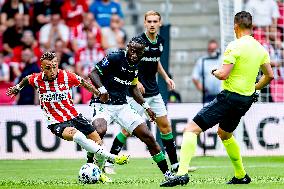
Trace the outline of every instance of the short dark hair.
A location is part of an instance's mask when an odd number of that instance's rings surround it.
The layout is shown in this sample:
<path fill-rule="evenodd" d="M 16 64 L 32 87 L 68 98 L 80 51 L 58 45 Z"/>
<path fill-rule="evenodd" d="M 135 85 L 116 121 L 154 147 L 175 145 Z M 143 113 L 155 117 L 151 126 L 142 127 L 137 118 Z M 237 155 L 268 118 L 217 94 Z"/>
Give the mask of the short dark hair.
<path fill-rule="evenodd" d="M 252 17 L 250 13 L 245 11 L 240 11 L 242 12 L 238 12 L 235 16 L 234 19 L 234 23 L 238 25 L 241 29 L 252 29 Z"/>
<path fill-rule="evenodd" d="M 132 43 L 136 43 L 141 45 L 146 46 L 146 41 L 140 36 L 136 36 L 132 38 L 129 42 L 129 44 Z"/>
<path fill-rule="evenodd" d="M 54 52 L 49 51 L 45 52 L 41 57 L 40 59 L 41 63 L 43 60 L 47 60 L 51 61 L 52 60 L 56 57 L 56 53 Z"/>

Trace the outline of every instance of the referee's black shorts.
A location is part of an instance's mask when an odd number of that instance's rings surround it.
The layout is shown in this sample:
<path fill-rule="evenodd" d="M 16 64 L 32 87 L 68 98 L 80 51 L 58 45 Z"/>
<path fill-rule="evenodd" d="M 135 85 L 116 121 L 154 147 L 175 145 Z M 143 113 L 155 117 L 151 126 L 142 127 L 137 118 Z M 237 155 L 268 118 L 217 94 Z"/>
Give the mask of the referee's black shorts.
<path fill-rule="evenodd" d="M 63 138 L 62 135 L 63 132 L 66 127 L 73 127 L 80 131 L 81 132 L 85 135 L 87 136 L 88 135 L 95 131 L 95 129 L 85 117 L 80 114 L 78 116 L 72 119 L 61 123 L 53 124 L 48 126 L 48 129 L 50 129 L 52 133 L 61 138 Z"/>
<path fill-rule="evenodd" d="M 245 96 L 232 92 L 224 90 L 224 91 L 220 92 L 215 99 L 197 113 L 197 115 L 192 120 L 204 131 L 214 126 L 219 123 L 219 127 L 223 130 L 230 133 L 234 131 L 238 125 L 242 116 L 248 111 L 251 106 L 253 102 L 253 96 Z"/>

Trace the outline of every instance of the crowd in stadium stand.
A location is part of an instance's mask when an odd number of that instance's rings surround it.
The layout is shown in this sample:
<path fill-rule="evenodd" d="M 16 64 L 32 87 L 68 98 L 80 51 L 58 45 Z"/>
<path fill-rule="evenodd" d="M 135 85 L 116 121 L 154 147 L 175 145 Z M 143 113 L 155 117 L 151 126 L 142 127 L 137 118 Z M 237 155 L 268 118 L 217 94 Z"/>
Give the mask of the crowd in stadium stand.
<path fill-rule="evenodd" d="M 11 85 L 16 83 L 22 78 L 29 74 L 40 71 L 40 64 L 39 59 L 42 53 L 48 50 L 55 51 L 58 56 L 59 62 L 59 68 L 72 71 L 85 78 L 92 67 L 106 54 L 112 51 L 125 48 L 126 34 L 123 28 L 124 22 L 124 16 L 118 0 L 0 0 L 0 104 L 37 104 L 38 100 L 33 91 L 28 88 L 22 91 L 20 95 L 15 99 L 7 98 L 4 91 Z M 245 10 L 249 11 L 253 16 L 254 28 L 254 36 L 270 53 L 271 61 L 275 74 L 275 79 L 271 82 L 270 86 L 262 90 L 261 101 L 266 102 L 284 102 L 284 39 L 283 35 L 284 29 L 284 0 L 245 0 Z M 86 90 L 80 88 L 73 92 L 75 103 L 88 103 L 92 95 Z"/>
<path fill-rule="evenodd" d="M 268 87 L 262 90 L 261 100 L 264 102 L 284 102 L 284 43 L 283 39 L 284 23 L 284 4 L 283 0 L 247 0 L 245 5 L 245 9 L 252 14 L 253 18 L 254 30 L 254 38 L 256 39 L 266 48 L 270 55 L 271 63 L 273 67 L 275 78 Z"/>
<path fill-rule="evenodd" d="M 7 87 L 18 82 L 24 77 L 32 73 L 40 72 L 40 64 L 39 59 L 43 52 L 48 51 L 55 51 L 58 56 L 59 64 L 59 68 L 72 71 L 85 78 L 92 67 L 105 56 L 108 52 L 119 49 L 125 48 L 126 34 L 123 28 L 123 14 L 119 2 L 110 0 L 8 0 L 0 0 L 0 8 L 1 12 L 0 17 L 1 24 L 0 29 L 0 91 L 7 89 Z M 33 88 L 25 87 L 15 100 L 11 99 L 5 97 L 5 92 L 0 92 L 0 104 L 19 104 L 23 105 L 30 104 L 38 104 L 38 98 L 35 94 Z M 87 90 L 80 89 L 73 91 L 75 103 L 86 103 L 91 99 L 91 95 Z"/>

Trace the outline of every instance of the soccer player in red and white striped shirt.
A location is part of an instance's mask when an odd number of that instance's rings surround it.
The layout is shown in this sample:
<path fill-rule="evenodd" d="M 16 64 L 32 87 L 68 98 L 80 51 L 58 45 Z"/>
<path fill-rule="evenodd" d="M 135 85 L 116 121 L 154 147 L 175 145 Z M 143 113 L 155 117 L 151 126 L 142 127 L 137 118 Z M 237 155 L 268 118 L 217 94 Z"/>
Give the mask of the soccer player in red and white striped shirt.
<path fill-rule="evenodd" d="M 18 94 L 22 88 L 29 84 L 35 88 L 39 94 L 40 104 L 41 108 L 44 112 L 47 118 L 48 126 L 52 133 L 61 138 L 70 141 L 74 141 L 87 151 L 104 157 L 113 161 L 118 164 L 124 164 L 128 162 L 128 156 L 117 156 L 108 152 L 100 145 L 102 142 L 100 137 L 92 125 L 80 114 L 76 110 L 73 105 L 71 88 L 75 86 L 82 86 L 98 97 L 101 93 L 91 84 L 79 76 L 73 73 L 64 70 L 58 69 L 58 61 L 55 53 L 51 52 L 45 52 L 40 59 L 42 72 L 32 74 L 26 77 L 18 84 L 7 89 L 7 95 L 12 97 Z"/>

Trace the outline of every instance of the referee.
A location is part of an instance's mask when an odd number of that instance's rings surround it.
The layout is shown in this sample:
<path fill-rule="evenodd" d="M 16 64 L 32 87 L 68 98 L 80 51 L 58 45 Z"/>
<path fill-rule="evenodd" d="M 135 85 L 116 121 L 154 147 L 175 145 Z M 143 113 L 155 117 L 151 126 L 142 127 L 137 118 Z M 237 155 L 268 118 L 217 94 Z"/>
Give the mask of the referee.
<path fill-rule="evenodd" d="M 244 169 L 240 153 L 240 149 L 232 133 L 236 128 L 241 118 L 249 109 L 256 98 L 255 90 L 259 90 L 269 84 L 274 77 L 272 69 L 270 65 L 270 58 L 268 52 L 262 47 L 260 43 L 251 36 L 252 26 L 252 16 L 247 12 L 243 11 L 236 14 L 234 18 L 234 28 L 237 39 L 229 43 L 224 53 L 223 64 L 221 68 L 212 70 L 212 74 L 217 78 L 223 81 L 222 85 L 224 90 L 218 94 L 214 100 L 198 112 L 191 122 L 189 122 L 184 130 L 180 154 L 180 166 L 177 175 L 173 178 L 162 183 L 161 186 L 169 187 L 179 185 L 183 185 L 189 183 L 189 178 L 187 172 L 187 168 L 195 151 L 197 140 L 197 136 L 202 132 L 210 128 L 219 123 L 218 134 L 222 141 L 233 166 L 235 175 L 227 184 L 247 184 L 252 181 Z M 263 75 L 259 81 L 255 84 L 259 68 L 263 71 Z"/>

